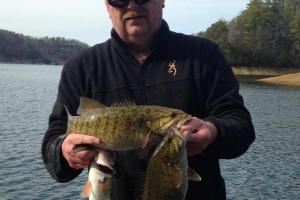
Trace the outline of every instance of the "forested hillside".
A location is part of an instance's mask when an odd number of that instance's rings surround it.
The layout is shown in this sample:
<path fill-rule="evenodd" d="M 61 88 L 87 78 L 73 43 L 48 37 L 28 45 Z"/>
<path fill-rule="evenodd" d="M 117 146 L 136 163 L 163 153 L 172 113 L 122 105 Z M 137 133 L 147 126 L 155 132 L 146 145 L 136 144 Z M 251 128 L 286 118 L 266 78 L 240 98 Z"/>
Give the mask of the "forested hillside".
<path fill-rule="evenodd" d="M 197 35 L 208 38 L 219 44 L 230 64 L 236 66 L 272 67 L 300 67 L 300 0 L 251 0 L 246 9 L 238 16 L 230 22 L 221 19 L 209 27 L 206 32 L 202 32 Z"/>
<path fill-rule="evenodd" d="M 50 38 L 46 37 L 40 38 L 35 38 L 0 29 L 0 62 L 5 63 L 33 63 L 56 64 L 61 64 L 67 59 L 71 56 L 75 54 L 88 47 L 89 46 L 76 40 L 72 40 L 61 38 Z"/>

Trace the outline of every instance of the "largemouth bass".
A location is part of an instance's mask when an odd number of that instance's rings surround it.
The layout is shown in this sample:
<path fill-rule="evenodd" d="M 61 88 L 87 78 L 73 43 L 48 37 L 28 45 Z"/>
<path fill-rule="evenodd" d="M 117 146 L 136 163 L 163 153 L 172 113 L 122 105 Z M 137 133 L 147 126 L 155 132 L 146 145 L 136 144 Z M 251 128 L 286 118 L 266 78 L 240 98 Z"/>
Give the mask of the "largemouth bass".
<path fill-rule="evenodd" d="M 198 174 L 188 167 L 188 164 L 186 148 L 186 143 L 188 135 L 184 135 L 179 132 L 177 128 L 171 128 L 170 131 L 158 147 L 151 158 L 148 164 L 144 186 L 144 189 L 141 200 L 151 200 L 155 199 L 164 200 L 184 200 L 185 198 L 188 186 L 188 180 L 196 181 L 200 181 L 202 179 Z"/>
<path fill-rule="evenodd" d="M 115 104 L 110 107 L 104 105 L 97 101 L 83 97 L 80 97 L 80 104 L 77 113 L 81 116 L 73 116 L 68 113 L 68 117 L 67 134 L 72 132 L 80 134 L 84 134 L 98 137 L 101 141 L 101 144 L 97 148 L 119 151 L 124 151 L 136 149 L 142 149 L 152 142 L 148 141 L 154 141 L 155 135 L 159 135 L 164 136 L 169 127 L 182 123 L 191 117 L 191 116 L 181 110 L 158 106 L 146 105 L 136 105 L 133 103 L 125 103 Z"/>

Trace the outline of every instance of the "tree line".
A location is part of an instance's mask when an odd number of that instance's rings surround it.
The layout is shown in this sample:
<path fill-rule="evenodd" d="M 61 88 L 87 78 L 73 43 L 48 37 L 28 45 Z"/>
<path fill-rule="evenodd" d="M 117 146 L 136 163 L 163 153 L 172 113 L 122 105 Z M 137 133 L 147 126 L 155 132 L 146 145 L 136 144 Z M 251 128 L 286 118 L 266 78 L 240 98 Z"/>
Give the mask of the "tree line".
<path fill-rule="evenodd" d="M 242 11 L 240 15 L 234 18 L 232 21 L 228 22 L 222 19 L 213 24 L 204 32 L 201 32 L 196 35 L 210 39 L 217 43 L 223 51 L 226 58 L 232 66 L 267 67 L 300 67 L 300 0 L 251 0 L 246 10 Z"/>
<path fill-rule="evenodd" d="M 5 30 L 0 30 L 0 62 L 5 63 L 31 63 L 54 64 L 62 64 L 65 60 L 88 47 L 88 45 L 83 43 L 76 40 L 67 39 L 59 37 L 52 38 L 46 37 L 40 38 L 36 38 L 28 36 Z"/>

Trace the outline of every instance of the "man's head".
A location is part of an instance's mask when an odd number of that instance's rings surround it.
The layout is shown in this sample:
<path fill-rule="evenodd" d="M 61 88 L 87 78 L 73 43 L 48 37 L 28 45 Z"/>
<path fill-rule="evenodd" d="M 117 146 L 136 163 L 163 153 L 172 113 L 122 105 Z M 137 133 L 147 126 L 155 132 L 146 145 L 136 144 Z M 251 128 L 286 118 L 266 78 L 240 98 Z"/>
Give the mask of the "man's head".
<path fill-rule="evenodd" d="M 145 38 L 143 39 L 148 39 L 154 36 L 156 32 L 160 27 L 162 19 L 162 8 L 163 10 L 165 0 L 106 0 L 106 6 L 114 28 L 120 37 L 127 42 L 135 42 L 135 40 Z"/>

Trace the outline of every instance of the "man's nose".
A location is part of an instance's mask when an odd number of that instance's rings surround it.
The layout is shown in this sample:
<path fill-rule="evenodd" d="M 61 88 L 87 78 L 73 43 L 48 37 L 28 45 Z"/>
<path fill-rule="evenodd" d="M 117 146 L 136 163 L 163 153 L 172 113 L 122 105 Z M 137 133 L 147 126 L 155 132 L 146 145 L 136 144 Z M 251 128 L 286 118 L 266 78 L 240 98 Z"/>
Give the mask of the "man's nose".
<path fill-rule="evenodd" d="M 128 6 L 128 8 L 136 8 L 140 6 L 140 5 L 135 2 L 134 0 L 130 0 Z"/>

